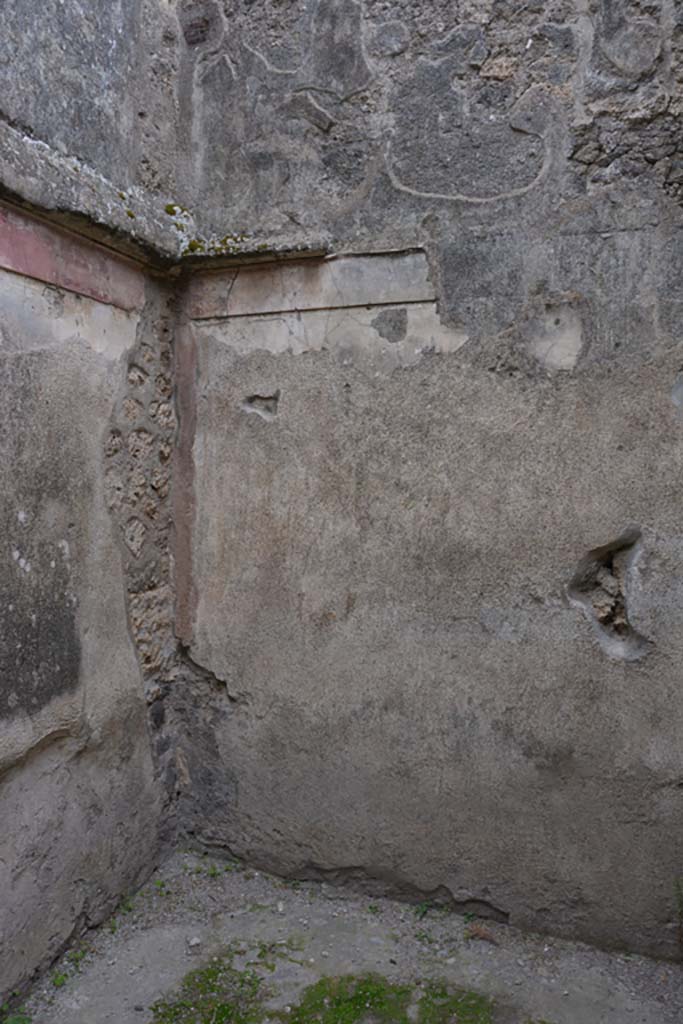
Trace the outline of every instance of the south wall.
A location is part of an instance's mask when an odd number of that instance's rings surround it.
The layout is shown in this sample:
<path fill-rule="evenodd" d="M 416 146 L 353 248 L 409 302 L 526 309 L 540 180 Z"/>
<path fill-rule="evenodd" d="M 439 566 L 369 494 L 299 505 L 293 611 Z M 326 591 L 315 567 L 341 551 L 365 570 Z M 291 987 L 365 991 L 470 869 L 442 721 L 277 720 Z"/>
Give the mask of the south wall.
<path fill-rule="evenodd" d="M 193 835 L 269 869 L 299 877 L 346 881 L 452 906 L 537 930 L 670 957 L 678 956 L 677 888 L 683 854 L 681 715 L 678 693 L 683 651 L 682 437 L 680 347 L 662 326 L 646 333 L 639 322 L 644 310 L 667 309 L 658 299 L 668 241 L 655 231 L 601 241 L 595 265 L 583 263 L 575 239 L 537 254 L 526 263 L 527 308 L 515 330 L 486 343 L 440 321 L 426 254 L 417 251 L 356 256 L 204 275 L 191 285 L 188 328 L 179 341 L 181 408 L 187 410 L 177 473 L 185 503 L 179 539 L 185 558 L 178 580 L 178 630 L 192 657 L 224 692 L 213 718 L 213 741 L 190 744 L 191 793 L 202 814 L 191 822 Z M 476 281 L 460 264 L 453 288 Z"/>

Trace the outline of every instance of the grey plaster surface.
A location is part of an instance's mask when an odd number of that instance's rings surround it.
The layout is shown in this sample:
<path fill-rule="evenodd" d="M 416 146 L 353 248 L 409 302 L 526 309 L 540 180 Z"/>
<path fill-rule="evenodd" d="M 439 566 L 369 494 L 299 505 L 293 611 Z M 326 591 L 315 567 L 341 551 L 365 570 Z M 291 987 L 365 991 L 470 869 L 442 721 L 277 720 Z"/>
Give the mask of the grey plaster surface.
<path fill-rule="evenodd" d="M 139 667 L 128 631 L 120 550 L 106 503 L 102 453 L 108 423 L 125 373 L 124 355 L 135 342 L 139 316 L 19 276 L 0 272 L 0 359 L 5 397 L 0 415 L 1 460 L 4 486 L 0 596 L 2 604 L 0 731 L 0 985 L 4 994 L 26 979 L 37 966 L 50 961 L 76 929 L 98 921 L 112 909 L 121 890 L 144 879 L 156 854 L 160 800 L 154 777 Z"/>
<path fill-rule="evenodd" d="M 621 230 L 635 228 L 639 215 L 680 224 L 681 174 L 681 11 L 673 0 L 645 4 L 624 0 L 536 0 L 521 7 L 506 0 L 421 0 L 322 0 L 245 4 L 228 0 L 186 0 L 174 6 L 158 0 L 81 5 L 46 3 L 38 20 L 19 2 L 5 4 L 0 70 L 3 153 L 0 173 L 5 188 L 47 209 L 79 213 L 165 255 L 273 247 L 386 248 L 437 244 L 444 235 L 490 235 L 524 254 L 552 223 L 556 229 L 577 217 L 577 207 L 617 218 Z M 164 212 L 175 205 L 181 218 Z"/>
<path fill-rule="evenodd" d="M 192 658 L 226 686 L 214 723 L 218 750 L 206 753 L 192 778 L 199 790 L 216 778 L 232 786 L 228 801 L 206 802 L 198 834 L 262 865 L 303 877 L 366 875 L 394 887 L 438 894 L 460 906 L 472 901 L 519 925 L 675 956 L 677 951 L 676 883 L 683 818 L 677 689 L 681 654 L 680 423 L 672 395 L 680 359 L 665 335 L 591 334 L 601 306 L 568 290 L 562 299 L 542 301 L 526 323 L 491 342 L 460 339 L 454 351 L 412 346 L 409 366 L 389 357 L 413 341 L 391 342 L 374 325 L 378 310 L 327 310 L 326 324 L 303 331 L 311 312 L 298 313 L 300 329 L 282 332 L 287 313 L 195 322 L 192 342 L 196 355 L 195 399 Z M 572 370 L 560 369 L 546 355 L 570 323 Z M 491 301 L 464 273 L 462 309 Z M 645 283 L 634 267 L 629 302 Z M 632 552 L 615 568 L 611 545 Z M 623 263 L 605 265 L 605 274 L 629 273 Z"/>
<path fill-rule="evenodd" d="M 177 23 L 170 5 L 152 0 L 120 0 L 99 4 L 77 4 L 46 0 L 39 8 L 10 0 L 3 5 L 3 30 L 0 42 L 0 137 L 1 142 L 0 175 L 4 189 L 44 209 L 99 224 L 166 254 L 178 251 L 178 235 L 163 207 L 175 198 L 176 76 Z"/>

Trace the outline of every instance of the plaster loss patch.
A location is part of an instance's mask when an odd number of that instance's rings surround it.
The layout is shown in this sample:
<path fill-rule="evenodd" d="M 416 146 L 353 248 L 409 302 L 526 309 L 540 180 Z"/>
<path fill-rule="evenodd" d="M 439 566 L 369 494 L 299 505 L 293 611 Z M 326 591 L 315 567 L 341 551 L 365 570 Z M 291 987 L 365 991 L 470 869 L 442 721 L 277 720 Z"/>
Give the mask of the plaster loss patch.
<path fill-rule="evenodd" d="M 247 397 L 241 405 L 241 409 L 248 414 L 255 414 L 267 421 L 273 420 L 277 415 L 280 396 L 280 390 L 278 389 L 271 395 L 259 395 L 257 394 Z"/>
<path fill-rule="evenodd" d="M 641 532 L 635 528 L 627 531 L 614 541 L 591 551 L 581 562 L 568 589 L 568 594 L 572 603 L 583 610 L 593 625 L 602 647 L 610 657 L 634 661 L 646 654 L 651 646 L 650 641 L 636 630 L 629 620 L 627 601 L 629 585 L 640 550 Z"/>
<path fill-rule="evenodd" d="M 533 321 L 530 332 L 529 345 L 530 352 L 539 363 L 549 371 L 570 371 L 575 367 L 582 351 L 583 346 L 582 323 L 578 310 L 569 303 L 564 303 L 557 305 L 547 305 L 544 312 Z"/>

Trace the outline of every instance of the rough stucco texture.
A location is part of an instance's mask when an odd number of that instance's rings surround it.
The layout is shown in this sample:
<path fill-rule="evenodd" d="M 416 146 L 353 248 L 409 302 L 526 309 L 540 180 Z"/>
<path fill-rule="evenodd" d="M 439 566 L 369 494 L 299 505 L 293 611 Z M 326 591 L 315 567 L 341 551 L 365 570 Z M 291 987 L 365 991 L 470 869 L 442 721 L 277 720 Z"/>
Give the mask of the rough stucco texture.
<path fill-rule="evenodd" d="M 2 94 L 2 120 L 27 137 L 42 142 L 65 157 L 75 158 L 122 188 L 173 189 L 174 135 L 174 83 L 177 30 L 166 3 L 155 0 L 112 0 L 108 3 L 66 4 L 57 0 L 46 0 L 41 6 L 39 19 L 18 0 L 8 0 L 3 6 L 3 33 L 0 45 L 0 90 Z"/>
<path fill-rule="evenodd" d="M 80 222 L 125 232 L 138 242 L 153 245 L 164 254 L 178 250 L 178 235 L 163 207 L 175 197 L 176 139 L 176 97 L 178 28 L 172 6 L 164 0 L 109 0 L 99 3 L 79 3 L 45 0 L 37 11 L 19 0 L 6 0 L 2 7 L 3 27 L 0 43 L 0 182 L 4 191 L 67 217 L 77 215 Z"/>
<path fill-rule="evenodd" d="M 534 300 L 520 332 L 480 346 L 451 331 L 451 346 L 409 326 L 421 299 L 417 256 L 377 257 L 355 277 L 359 298 L 367 287 L 392 304 L 358 308 L 352 289 L 337 288 L 347 308 L 329 310 L 328 276 L 354 279 L 330 262 L 296 270 L 242 272 L 210 280 L 201 290 L 210 318 L 193 322 L 197 422 L 194 444 L 193 659 L 224 681 L 234 709 L 218 730 L 218 756 L 203 758 L 204 776 L 237 780 L 230 801 L 210 806 L 200 835 L 264 865 L 298 875 L 363 876 L 441 896 L 522 925 L 665 953 L 675 952 L 675 879 L 680 868 L 683 813 L 678 687 L 683 622 L 681 502 L 681 422 L 674 396 L 681 357 L 664 333 L 614 339 L 591 333 L 604 316 L 627 319 L 661 240 L 641 234 L 638 247 L 616 235 L 603 259 L 601 292 L 572 260 L 561 273 L 566 296 Z M 402 260 L 410 261 L 411 301 L 401 307 L 393 290 Z M 548 251 L 541 262 L 547 280 L 562 271 Z M 277 289 L 287 279 L 297 312 Z"/>
<path fill-rule="evenodd" d="M 0 174 L 3 190 L 63 215 L 78 213 L 165 256 L 325 247 L 359 259 L 311 262 L 308 270 L 229 272 L 167 279 L 181 311 L 171 368 L 171 325 L 145 365 L 124 367 L 132 309 L 95 330 L 73 326 L 82 313 L 50 290 L 12 299 L 2 336 L 13 400 L 3 407 L 10 464 L 5 586 L 12 588 L 8 635 L 30 639 L 21 691 L 12 685 L 16 656 L 11 648 L 4 707 L 14 759 L 27 755 L 12 784 L 9 818 L 59 804 L 39 787 L 60 785 L 39 766 L 64 743 L 85 795 L 108 761 L 121 755 L 114 738 L 122 721 L 132 752 L 113 792 L 106 830 L 84 796 L 68 804 L 89 844 L 122 842 L 116 868 L 131 879 L 148 854 L 134 840 L 138 820 L 112 828 L 130 786 L 147 800 L 150 773 L 137 674 L 125 624 L 126 589 L 167 793 L 179 786 L 183 827 L 202 839 L 291 874 L 378 879 L 534 927 L 668 955 L 677 955 L 676 880 L 683 875 L 681 712 L 681 315 L 683 280 L 683 11 L 675 0 L 293 0 L 243 4 L 229 0 L 46 4 L 39 25 L 27 27 L 21 3 L 5 3 L 0 59 Z M 13 855 L 32 892 L 64 864 L 64 879 L 81 878 L 63 830 L 50 846 L 35 840 L 44 871 Z M 113 520 L 102 509 L 103 439 L 108 436 Z M 27 964 L 55 946 L 38 922 Z M 171 478 L 174 373 L 181 449 Z M 168 555 L 172 491 L 177 560 Z M 111 525 L 126 545 L 123 578 Z M 89 292 L 87 321 L 104 304 Z M 98 854 L 99 885 L 112 875 Z M 54 518 L 39 502 L 55 493 Z"/>
<path fill-rule="evenodd" d="M 103 449 L 109 420 L 125 375 L 125 354 L 135 343 L 140 315 L 46 283 L 0 270 L 0 360 L 5 398 L 0 409 L 0 450 L 3 484 L 0 594 L 4 622 L 0 639 L 0 822 L 0 988 L 7 993 L 55 955 L 74 931 L 100 920 L 115 907 L 121 894 L 145 877 L 155 859 L 160 801 L 154 781 L 140 671 L 127 626 L 121 554 L 105 499 Z M 49 260 L 34 236 L 34 263 L 45 267 Z M 56 263 L 55 276 L 68 269 Z"/>
<path fill-rule="evenodd" d="M 662 217 L 679 222 L 683 183 L 682 91 L 683 13 L 675 0 L 534 0 L 521 6 L 508 0 L 265 0 L 249 4 L 226 0 L 129 0 L 81 5 L 46 2 L 37 20 L 12 0 L 3 6 L 3 38 L 0 44 L 0 174 L 5 187 L 51 210 L 81 212 L 165 253 L 236 247 L 264 246 L 369 244 L 374 248 L 437 243 L 453 231 L 498 236 L 519 232 L 519 249 L 579 218 L 598 231 L 607 219 L 629 229 Z"/>
<path fill-rule="evenodd" d="M 327 239 L 332 245 L 370 243 L 375 247 L 435 242 L 452 231 L 503 234 L 515 229 L 521 251 L 528 251 L 522 239 L 558 229 L 577 214 L 576 204 L 608 216 L 617 195 L 629 208 L 613 213 L 634 227 L 651 203 L 669 199 L 667 217 L 674 217 L 681 194 L 681 61 L 683 14 L 674 0 L 537 0 L 522 4 L 508 0 L 294 0 L 287 4 L 271 0 L 245 7 L 230 0 L 188 0 L 180 6 L 179 91 L 182 182 L 202 232 L 246 231 L 254 238 Z"/>
<path fill-rule="evenodd" d="M 444 338 L 414 330 L 414 296 L 357 299 L 319 294 L 317 309 L 298 303 L 230 308 L 237 281 L 207 286 L 206 307 L 191 307 L 196 368 L 192 577 L 179 582 L 193 659 L 226 683 L 233 713 L 218 727 L 220 755 L 204 759 L 203 778 L 231 779 L 231 801 L 214 805 L 202 835 L 279 869 L 341 877 L 371 876 L 451 897 L 534 927 L 675 955 L 677 877 L 681 874 L 680 627 L 681 301 L 681 9 L 671 1 L 413 2 L 373 0 L 251 5 L 246 17 L 235 3 L 209 1 L 182 7 L 181 85 L 185 172 L 201 229 L 251 231 L 255 238 L 326 240 L 337 251 L 426 250 Z"/>

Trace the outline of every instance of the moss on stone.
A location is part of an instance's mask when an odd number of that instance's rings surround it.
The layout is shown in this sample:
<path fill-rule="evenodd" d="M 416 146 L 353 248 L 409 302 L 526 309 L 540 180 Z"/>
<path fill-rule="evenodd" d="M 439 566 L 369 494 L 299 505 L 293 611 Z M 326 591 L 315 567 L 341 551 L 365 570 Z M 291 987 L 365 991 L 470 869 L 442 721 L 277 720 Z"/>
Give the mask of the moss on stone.
<path fill-rule="evenodd" d="M 300 1002 L 285 1012 L 265 1009 L 263 1002 L 266 992 L 262 978 L 249 967 L 240 971 L 233 966 L 233 953 L 229 952 L 187 975 L 176 999 L 158 1001 L 152 1008 L 152 1024 L 258 1024 L 267 1019 L 289 1024 L 409 1024 L 416 1018 L 408 1012 L 417 994 L 417 1024 L 492 1024 L 493 1000 L 470 990 L 450 988 L 443 983 L 429 981 L 420 989 L 414 983 L 396 984 L 377 974 L 321 978 L 303 992 Z M 287 954 L 274 944 L 259 944 L 258 960 L 263 968 L 273 970 L 274 958 Z"/>
<path fill-rule="evenodd" d="M 190 254 L 203 253 L 205 250 L 205 245 L 201 240 L 197 239 L 191 239 L 187 244 L 184 250 L 183 254 Z"/>
<path fill-rule="evenodd" d="M 257 1024 L 262 1020 L 261 992 L 262 980 L 256 972 L 250 969 L 239 971 L 233 965 L 233 955 L 229 953 L 213 959 L 209 965 L 190 972 L 184 980 L 179 994 L 174 1000 L 159 1000 L 152 1007 L 152 1024 L 229 1024 Z"/>
<path fill-rule="evenodd" d="M 444 983 L 430 982 L 425 987 L 425 991 L 419 1002 L 419 1024 L 447 1024 L 452 1021 L 456 1021 L 460 1024 L 492 1024 L 493 1000 L 474 991 L 448 988 Z"/>
<path fill-rule="evenodd" d="M 187 208 L 176 202 L 170 202 L 164 205 L 164 212 L 170 216 L 177 217 L 188 214 Z"/>
<path fill-rule="evenodd" d="M 387 979 L 375 974 L 369 974 L 360 977 L 350 976 L 335 978 L 324 978 L 306 989 L 298 1006 L 293 1007 L 285 1019 L 293 1024 L 308 1024 L 315 1021 L 321 1024 L 355 1024 L 360 1021 L 370 1019 L 381 1024 L 409 1024 L 407 1010 L 413 990 L 413 985 L 393 985 Z"/>

